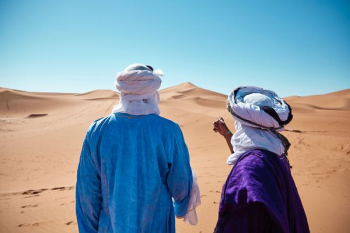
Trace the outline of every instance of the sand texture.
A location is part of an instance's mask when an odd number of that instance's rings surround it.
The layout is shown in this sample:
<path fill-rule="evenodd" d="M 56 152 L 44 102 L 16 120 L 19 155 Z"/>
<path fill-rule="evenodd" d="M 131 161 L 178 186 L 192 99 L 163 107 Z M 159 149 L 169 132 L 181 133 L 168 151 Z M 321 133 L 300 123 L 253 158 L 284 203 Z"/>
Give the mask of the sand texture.
<path fill-rule="evenodd" d="M 83 94 L 39 93 L 0 88 L 0 232 L 57 232 L 61 233 L 78 232 L 75 214 L 75 193 L 76 171 L 83 140 L 87 129 L 92 121 L 109 114 L 112 108 L 118 101 L 118 94 L 109 90 L 98 90 Z M 290 140 L 292 144 L 289 155 L 290 161 L 293 167 L 292 172 L 307 214 L 311 232 L 350 232 L 350 89 L 323 95 L 302 97 L 294 96 L 285 99 L 293 108 L 294 118 L 284 133 Z M 212 123 L 218 114 L 223 117 L 233 131 L 233 119 L 225 109 L 226 95 L 199 88 L 190 83 L 185 83 L 177 86 L 161 90 L 161 115 L 178 123 L 182 128 L 190 153 L 192 166 L 197 173 L 202 197 L 202 205 L 198 208 L 199 224 L 193 227 L 177 219 L 177 232 L 183 233 L 202 232 L 212 232 L 216 222 L 221 189 L 231 169 L 225 162 L 229 152 L 226 143 L 222 137 L 212 131 Z"/>

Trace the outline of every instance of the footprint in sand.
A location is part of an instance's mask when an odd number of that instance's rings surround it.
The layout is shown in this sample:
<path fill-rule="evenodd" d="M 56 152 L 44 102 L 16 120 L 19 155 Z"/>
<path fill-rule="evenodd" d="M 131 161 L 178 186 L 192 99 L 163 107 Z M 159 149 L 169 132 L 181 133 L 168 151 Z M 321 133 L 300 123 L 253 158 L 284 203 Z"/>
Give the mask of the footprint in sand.
<path fill-rule="evenodd" d="M 41 195 L 33 195 L 24 197 L 25 198 L 29 198 L 39 196 Z"/>
<path fill-rule="evenodd" d="M 70 221 L 64 224 L 68 226 L 74 223 L 74 221 Z"/>
<path fill-rule="evenodd" d="M 31 208 L 38 207 L 38 204 L 34 204 L 36 205 L 31 205 L 21 206 L 21 208 Z"/>
<path fill-rule="evenodd" d="M 34 118 L 47 116 L 49 114 L 43 113 L 45 114 L 31 114 L 26 117 L 27 118 Z"/>
<path fill-rule="evenodd" d="M 71 187 L 57 187 L 50 189 L 53 190 L 60 190 L 58 191 L 70 190 L 74 189 L 74 186 L 69 186 Z"/>
<path fill-rule="evenodd" d="M 34 226 L 38 226 L 42 223 L 35 223 L 31 224 L 21 224 L 17 226 L 19 227 L 27 227 Z"/>
<path fill-rule="evenodd" d="M 63 203 L 60 205 L 65 205 L 75 203 L 75 201 L 72 201 L 68 203 Z"/>
<path fill-rule="evenodd" d="M 29 190 L 22 192 L 22 195 L 30 195 L 42 193 L 44 191 L 48 189 L 40 189 L 38 190 Z"/>
<path fill-rule="evenodd" d="M 32 195 L 27 197 L 26 198 L 37 196 L 39 196 L 39 194 L 49 189 L 39 189 L 37 190 L 28 190 L 21 193 L 23 195 Z M 71 186 L 67 187 L 56 187 L 49 190 L 55 190 L 53 191 L 57 190 L 60 191 L 71 190 L 75 188 L 75 186 Z"/>

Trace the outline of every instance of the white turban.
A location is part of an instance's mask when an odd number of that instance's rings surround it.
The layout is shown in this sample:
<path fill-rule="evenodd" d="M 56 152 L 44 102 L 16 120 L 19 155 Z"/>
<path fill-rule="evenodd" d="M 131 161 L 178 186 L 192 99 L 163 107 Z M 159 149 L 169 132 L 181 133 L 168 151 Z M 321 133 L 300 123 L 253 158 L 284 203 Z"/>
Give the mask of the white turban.
<path fill-rule="evenodd" d="M 291 121 L 293 116 L 289 105 L 273 91 L 267 90 L 262 88 L 249 86 L 237 87 L 228 97 L 227 108 L 235 120 L 235 132 L 231 139 L 231 143 L 235 152 L 229 156 L 227 160 L 227 164 L 234 165 L 240 157 L 242 155 L 246 152 L 253 149 L 264 149 L 272 152 L 278 155 L 286 155 L 290 144 L 286 138 L 277 132 L 283 131 L 285 126 Z"/>
<path fill-rule="evenodd" d="M 129 66 L 123 71 L 118 73 L 117 72 L 115 84 L 116 88 L 120 94 L 120 99 L 118 105 L 114 106 L 112 113 L 120 112 L 121 113 L 127 113 L 133 115 L 145 115 L 154 113 L 160 115 L 159 105 L 159 95 L 158 90 L 160 86 L 162 81 L 159 76 L 164 75 L 161 70 L 157 70 L 153 71 L 153 68 L 145 65 L 139 64 L 133 64 Z"/>
<path fill-rule="evenodd" d="M 281 98 L 274 92 L 272 91 L 257 87 L 249 86 L 241 86 L 232 91 L 228 97 L 228 106 L 232 110 L 228 110 L 233 114 L 234 119 L 245 125 L 256 128 L 267 129 L 273 129 L 277 131 L 283 131 L 285 125 L 289 123 L 292 119 L 292 115 L 290 106 Z"/>

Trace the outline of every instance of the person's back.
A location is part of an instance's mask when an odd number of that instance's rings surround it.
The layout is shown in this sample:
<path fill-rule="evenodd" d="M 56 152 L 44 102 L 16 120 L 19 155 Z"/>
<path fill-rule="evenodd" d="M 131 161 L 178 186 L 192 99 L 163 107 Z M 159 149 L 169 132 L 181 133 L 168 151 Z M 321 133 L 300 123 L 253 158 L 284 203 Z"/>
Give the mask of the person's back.
<path fill-rule="evenodd" d="M 189 161 L 189 154 L 181 130 L 177 124 L 156 114 L 134 115 L 117 111 L 108 116 L 95 121 L 90 127 L 85 138 L 78 169 L 76 199 L 76 208 L 79 232 L 175 232 L 175 215 L 182 217 L 186 214 L 192 186 L 192 173 Z M 172 198 L 174 198 L 175 211 Z"/>

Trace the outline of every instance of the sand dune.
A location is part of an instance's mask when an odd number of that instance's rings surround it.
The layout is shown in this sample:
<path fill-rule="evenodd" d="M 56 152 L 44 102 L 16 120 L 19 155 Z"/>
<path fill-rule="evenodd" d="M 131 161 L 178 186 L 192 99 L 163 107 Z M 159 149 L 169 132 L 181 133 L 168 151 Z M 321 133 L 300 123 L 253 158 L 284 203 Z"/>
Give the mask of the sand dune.
<path fill-rule="evenodd" d="M 323 95 L 318 95 L 302 97 L 297 97 L 297 96 L 286 98 L 286 100 L 295 106 L 300 106 L 309 108 L 313 109 L 334 110 L 350 110 L 350 89 L 340 91 L 331 93 Z"/>
<path fill-rule="evenodd" d="M 66 93 L 48 93 L 28 92 L 4 88 L 0 88 L 0 157 L 1 161 L 0 174 L 0 232 L 78 232 L 75 216 L 75 189 L 76 171 L 82 143 L 87 129 L 92 121 L 109 114 L 112 108 L 119 100 L 116 92 L 109 90 L 98 90 L 82 94 Z M 292 171 L 304 205 L 312 232 L 350 232 L 350 224 L 348 220 L 350 215 L 350 187 L 348 183 L 350 176 L 350 88 L 342 91 L 321 95 L 301 97 L 293 96 L 285 98 L 293 109 L 294 118 L 284 134 L 291 140 L 292 144 L 289 156 L 293 167 Z M 161 115 L 179 123 L 182 129 L 191 154 L 191 163 L 197 173 L 202 195 L 202 205 L 198 208 L 199 224 L 194 227 L 177 220 L 177 232 L 212 232 L 216 222 L 221 188 L 231 168 L 225 162 L 229 152 L 222 138 L 212 131 L 212 123 L 218 115 L 222 115 L 233 130 L 233 120 L 225 108 L 226 96 L 221 94 L 200 88 L 190 83 L 185 83 L 177 86 L 161 90 Z"/>
<path fill-rule="evenodd" d="M 93 91 L 81 94 L 77 94 L 74 96 L 78 96 L 83 98 L 84 99 L 90 100 L 107 99 L 111 98 L 118 99 L 119 97 L 119 96 L 115 91 L 109 90 L 97 90 Z"/>
<path fill-rule="evenodd" d="M 198 87 L 190 82 L 187 82 L 176 86 L 164 89 L 160 91 L 162 98 L 162 100 L 177 99 L 187 98 L 196 97 L 203 97 L 208 98 L 214 100 L 222 100 L 227 98 L 226 96 L 220 93 L 215 92 L 211 91 Z"/>

